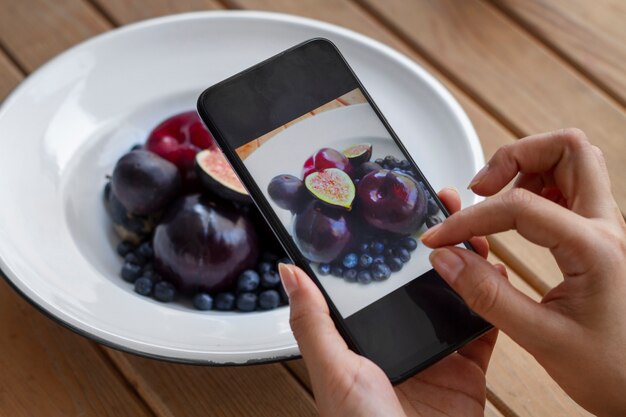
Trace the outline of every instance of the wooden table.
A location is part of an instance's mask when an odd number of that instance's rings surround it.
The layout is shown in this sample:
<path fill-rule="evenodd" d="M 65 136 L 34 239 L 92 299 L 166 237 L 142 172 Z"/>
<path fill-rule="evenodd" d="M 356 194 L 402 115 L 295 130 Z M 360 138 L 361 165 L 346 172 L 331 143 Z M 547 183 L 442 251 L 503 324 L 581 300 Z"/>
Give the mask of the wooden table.
<path fill-rule="evenodd" d="M 194 10 L 261 9 L 302 15 L 342 25 L 377 39 L 401 51 L 436 75 L 455 95 L 469 115 L 480 136 L 487 158 L 500 146 L 527 134 L 569 126 L 581 127 L 604 152 L 613 180 L 614 193 L 622 210 L 626 209 L 626 4 L 621 0 L 384 0 L 0 0 L 0 100 L 27 75 L 56 54 L 85 39 L 124 24 L 161 15 Z M 108 349 L 73 333 L 41 315 L 0 280 L 0 416 L 304 416 L 317 414 L 302 361 L 234 368 L 207 368 L 159 362 Z M 501 334 L 488 373 L 488 400 L 486 416 L 580 416 L 589 415 L 565 395 L 530 355 Z M 512 282 L 536 300 L 560 280 L 561 274 L 547 252 L 525 242 L 510 231 L 490 238 L 493 259 L 506 262 Z"/>

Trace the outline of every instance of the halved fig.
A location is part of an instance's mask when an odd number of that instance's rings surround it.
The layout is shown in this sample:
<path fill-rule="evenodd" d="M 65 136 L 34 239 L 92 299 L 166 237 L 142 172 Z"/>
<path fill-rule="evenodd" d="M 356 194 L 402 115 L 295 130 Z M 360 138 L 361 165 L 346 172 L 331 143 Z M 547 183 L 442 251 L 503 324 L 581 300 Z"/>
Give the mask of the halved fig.
<path fill-rule="evenodd" d="M 348 159 L 354 168 L 358 167 L 361 164 L 370 160 L 372 153 L 372 145 L 368 143 L 359 144 L 353 145 L 346 149 L 341 152 L 345 155 Z"/>
<path fill-rule="evenodd" d="M 356 193 L 354 184 L 350 176 L 340 169 L 334 168 L 330 168 L 315 172 L 308 175 L 305 180 L 305 185 L 308 191 L 321 201 L 331 206 L 340 207 L 350 210 Z"/>
<path fill-rule="evenodd" d="M 219 148 L 210 148 L 202 151 L 197 154 L 195 159 L 197 174 L 203 186 L 215 194 L 227 200 L 232 200 L 243 203 L 251 203 L 252 201 L 247 191 L 223 154 Z"/>

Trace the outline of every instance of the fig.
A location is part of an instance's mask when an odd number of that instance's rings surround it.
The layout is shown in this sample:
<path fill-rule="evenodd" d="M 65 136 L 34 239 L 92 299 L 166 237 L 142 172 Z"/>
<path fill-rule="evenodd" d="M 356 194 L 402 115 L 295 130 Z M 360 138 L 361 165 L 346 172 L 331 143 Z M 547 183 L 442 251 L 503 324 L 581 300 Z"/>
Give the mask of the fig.
<path fill-rule="evenodd" d="M 207 195 L 194 194 L 183 197 L 175 202 L 166 212 L 160 224 L 156 227 L 153 238 L 154 262 L 155 269 L 162 277 L 171 282 L 181 291 L 191 293 L 220 291 L 233 287 L 239 275 L 245 270 L 254 268 L 258 260 L 258 238 L 253 224 L 243 212 L 228 202 L 211 200 Z"/>
<path fill-rule="evenodd" d="M 341 207 L 350 210 L 355 196 L 355 186 L 348 174 L 341 170 L 336 168 L 330 168 L 315 172 L 307 176 L 305 180 L 305 185 L 309 192 L 326 204 L 337 207 Z"/>
<path fill-rule="evenodd" d="M 298 178 L 292 175 L 284 174 L 274 177 L 269 183 L 267 191 L 272 200 L 280 207 L 286 210 L 290 210 L 292 213 L 296 213 L 302 209 L 306 204 L 309 196 L 303 182 Z"/>
<path fill-rule="evenodd" d="M 124 155 L 117 163 L 114 169 L 111 180 L 112 190 L 121 203 L 132 214 L 145 215 L 155 213 L 165 208 L 179 192 L 181 184 L 181 178 L 177 166 L 151 152 L 140 150 L 135 150 Z"/>
<path fill-rule="evenodd" d="M 198 177 L 205 188 L 223 198 L 229 200 L 233 200 L 242 203 L 251 203 L 252 200 L 247 191 L 221 150 L 216 147 L 201 151 L 196 156 L 196 169 Z"/>
<path fill-rule="evenodd" d="M 384 169 L 377 171 L 373 171 L 363 177 L 358 184 L 357 196 L 360 207 L 360 213 L 366 222 L 378 229 L 398 234 L 414 234 L 424 222 L 427 212 L 427 196 L 422 187 L 411 176 Z"/>
<path fill-rule="evenodd" d="M 372 153 L 372 145 L 368 143 L 359 144 L 353 145 L 341 152 L 348 158 L 348 159 L 353 168 L 355 168 L 364 163 L 369 161 L 371 157 Z"/>
<path fill-rule="evenodd" d="M 329 168 L 335 168 L 350 173 L 351 169 L 350 164 L 346 156 L 334 149 L 330 148 L 322 148 L 305 161 L 303 168 L 303 179 L 306 179 L 311 173 Z"/>
<path fill-rule="evenodd" d="M 295 216 L 293 225 L 294 235 L 294 241 L 304 256 L 311 262 L 330 263 L 342 253 L 350 241 L 351 235 L 346 215 L 340 211 L 334 211 L 326 212 L 317 202 L 313 201 L 300 213 Z"/>
<path fill-rule="evenodd" d="M 124 241 L 128 241 L 138 245 L 141 240 L 151 233 L 156 224 L 158 217 L 154 215 L 143 216 L 129 213 L 112 191 L 110 183 L 105 186 L 104 195 L 104 202 L 106 211 L 113 224 L 116 234 Z"/>

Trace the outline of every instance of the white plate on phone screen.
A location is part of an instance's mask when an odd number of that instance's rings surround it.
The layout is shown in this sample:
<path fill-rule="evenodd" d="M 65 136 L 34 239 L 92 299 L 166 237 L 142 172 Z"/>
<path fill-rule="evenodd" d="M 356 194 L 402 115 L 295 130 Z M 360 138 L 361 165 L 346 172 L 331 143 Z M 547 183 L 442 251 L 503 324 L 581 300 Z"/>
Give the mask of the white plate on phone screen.
<path fill-rule="evenodd" d="M 165 359 L 206 364 L 241 364 L 283 359 L 299 354 L 288 324 L 288 308 L 250 314 L 195 311 L 181 305 L 160 303 L 137 295 L 117 275 L 122 262 L 114 252 L 115 240 L 101 201 L 102 187 L 116 160 L 133 144 L 144 141 L 151 128 L 170 115 L 195 108 L 197 97 L 205 88 L 287 48 L 312 37 L 325 37 L 336 43 L 435 189 L 451 184 L 461 190 L 483 162 L 482 151 L 473 128 L 460 106 L 435 79 L 406 57 L 362 35 L 318 21 L 271 13 L 240 11 L 192 13 L 151 20 L 111 31 L 70 49 L 36 71 L 12 93 L 0 110 L 0 188 L 4 200 L 0 208 L 0 267 L 19 292 L 48 315 L 82 334 L 119 349 Z M 461 192 L 464 206 L 476 202 L 470 192 Z"/>

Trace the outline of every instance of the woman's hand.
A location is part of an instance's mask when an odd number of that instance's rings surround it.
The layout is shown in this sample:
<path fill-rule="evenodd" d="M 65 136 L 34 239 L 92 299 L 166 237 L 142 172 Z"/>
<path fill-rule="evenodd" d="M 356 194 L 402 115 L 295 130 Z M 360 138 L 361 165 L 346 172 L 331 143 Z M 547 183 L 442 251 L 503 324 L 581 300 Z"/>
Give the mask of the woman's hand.
<path fill-rule="evenodd" d="M 485 373 L 498 332 L 492 331 L 422 372 L 394 388 L 382 370 L 372 362 L 350 350 L 335 328 L 326 303 L 320 291 L 305 273 L 297 267 L 280 264 L 280 271 L 284 287 L 289 295 L 291 312 L 290 323 L 308 370 L 319 412 L 323 416 L 425 416 L 432 417 L 483 416 L 486 393 Z M 451 213 L 460 209 L 460 200 L 455 190 L 447 189 L 438 194 Z M 489 247 L 483 238 L 472 239 L 472 244 L 482 256 L 486 256 Z M 503 265 L 497 265 L 500 274 L 505 274 Z"/>
<path fill-rule="evenodd" d="M 612 194 L 608 175 L 600 149 L 590 144 L 579 129 L 566 129 L 561 131 L 531 136 L 499 149 L 484 168 L 476 176 L 469 187 L 477 193 L 486 196 L 495 194 L 516 176 L 515 188 L 456 213 L 421 237 L 424 243 L 438 249 L 431 254 L 431 261 L 438 272 L 465 300 L 472 309 L 510 336 L 533 355 L 563 389 L 578 403 L 595 414 L 606 416 L 626 415 L 626 226 Z M 528 240 L 550 249 L 563 273 L 564 281 L 547 293 L 538 304 L 513 287 L 508 281 L 500 279 L 498 270 L 476 254 L 452 246 L 469 238 L 515 229 Z"/>

